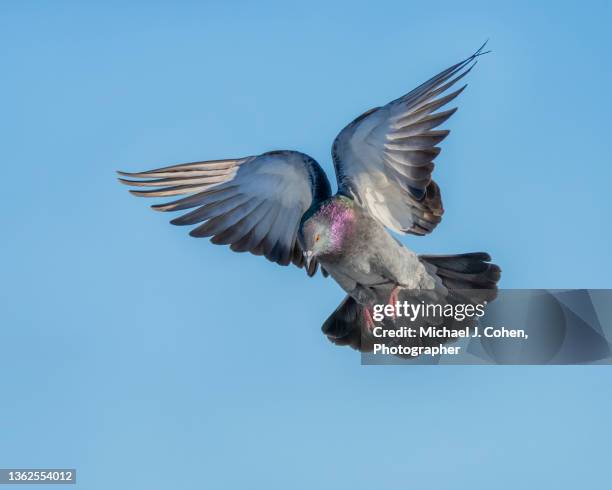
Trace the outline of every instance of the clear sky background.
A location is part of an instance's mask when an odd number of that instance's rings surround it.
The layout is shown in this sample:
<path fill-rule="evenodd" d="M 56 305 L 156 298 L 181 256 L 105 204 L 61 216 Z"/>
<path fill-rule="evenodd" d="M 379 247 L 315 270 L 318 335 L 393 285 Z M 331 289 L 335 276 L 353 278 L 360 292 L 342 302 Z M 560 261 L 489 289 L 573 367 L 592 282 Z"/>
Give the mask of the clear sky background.
<path fill-rule="evenodd" d="M 430 76 L 472 53 L 487 37 L 492 50 L 471 73 L 436 168 L 447 211 L 442 225 L 430 237 L 402 239 L 418 252 L 443 253 L 488 250 L 503 269 L 503 288 L 611 288 L 611 163 L 612 10 L 607 2 L 353 2 L 121 2 L 5 1 L 0 4 L 0 116 L 3 222 L 0 244 L 0 467 L 77 467 L 81 488 L 92 489 L 427 489 L 603 488 L 610 485 L 612 373 L 608 367 L 473 367 L 361 366 L 358 353 L 331 345 L 318 330 L 344 293 L 328 278 L 307 279 L 304 273 L 186 236 L 186 229 L 168 225 L 169 215 L 154 212 L 115 181 L 114 169 L 137 170 L 189 161 L 249 155 L 273 149 L 298 149 L 311 155 L 331 172 L 330 144 L 339 130 L 361 112 L 400 96 Z"/>

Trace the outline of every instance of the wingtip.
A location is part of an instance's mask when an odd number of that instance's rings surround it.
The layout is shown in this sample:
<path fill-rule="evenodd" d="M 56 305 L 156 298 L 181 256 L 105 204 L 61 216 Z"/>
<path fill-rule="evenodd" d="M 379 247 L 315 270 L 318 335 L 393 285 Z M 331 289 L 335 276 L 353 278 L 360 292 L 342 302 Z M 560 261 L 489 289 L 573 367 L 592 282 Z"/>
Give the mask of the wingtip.
<path fill-rule="evenodd" d="M 464 69 L 463 71 L 457 78 L 457 80 L 464 77 L 468 75 L 478 63 L 478 59 L 476 59 L 473 57 L 469 59 L 468 63 L 471 63 L 467 67 L 467 69 L 464 65 Z"/>
<path fill-rule="evenodd" d="M 150 206 L 151 209 L 158 212 L 163 212 L 170 211 L 172 206 L 171 204 L 155 204 Z"/>
<path fill-rule="evenodd" d="M 478 57 L 492 52 L 492 50 L 483 51 L 483 50 L 487 45 L 489 41 L 488 37 L 485 41 L 472 56 L 471 58 L 473 59 Z"/>
<path fill-rule="evenodd" d="M 175 226 L 184 226 L 189 225 L 194 223 L 185 222 L 184 217 L 185 216 L 179 216 L 179 217 L 172 219 L 169 223 Z"/>
<path fill-rule="evenodd" d="M 117 177 L 117 181 L 122 184 L 125 185 L 132 185 L 133 183 L 133 181 L 128 180 L 121 177 Z M 122 175 L 124 175 L 123 173 Z"/>
<path fill-rule="evenodd" d="M 146 174 L 150 172 L 129 172 L 118 170 L 114 171 L 120 176 L 124 177 L 135 178 L 151 178 Z"/>

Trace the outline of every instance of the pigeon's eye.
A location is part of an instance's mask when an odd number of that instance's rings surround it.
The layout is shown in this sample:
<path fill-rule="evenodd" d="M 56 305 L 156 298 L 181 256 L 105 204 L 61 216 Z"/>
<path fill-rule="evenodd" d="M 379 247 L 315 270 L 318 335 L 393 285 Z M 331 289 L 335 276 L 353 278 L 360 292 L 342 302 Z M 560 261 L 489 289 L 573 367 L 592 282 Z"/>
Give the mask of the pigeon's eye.
<path fill-rule="evenodd" d="M 319 242 L 320 238 L 320 234 L 317 234 L 315 238 L 315 242 Z"/>

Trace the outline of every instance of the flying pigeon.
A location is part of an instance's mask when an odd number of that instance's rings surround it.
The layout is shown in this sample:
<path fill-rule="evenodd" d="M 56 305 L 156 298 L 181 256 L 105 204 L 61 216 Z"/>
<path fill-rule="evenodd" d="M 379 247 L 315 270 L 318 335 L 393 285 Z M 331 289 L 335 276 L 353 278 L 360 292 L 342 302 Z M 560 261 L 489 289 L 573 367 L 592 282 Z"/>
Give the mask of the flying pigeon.
<path fill-rule="evenodd" d="M 137 173 L 119 172 L 121 183 L 143 189 L 129 190 L 133 195 L 145 197 L 181 197 L 166 203 L 152 205 L 153 210 L 168 212 L 190 210 L 170 222 L 175 225 L 198 225 L 189 232 L 193 237 L 211 237 L 212 243 L 229 245 L 236 252 L 250 252 L 282 265 L 294 264 L 313 276 L 319 267 L 325 276 L 331 276 L 348 295 L 324 324 L 322 330 L 334 343 L 368 351 L 364 338 L 373 328 L 372 309 L 377 302 L 386 301 L 393 304 L 402 292 L 423 291 L 445 297 L 454 290 L 491 293 L 477 298 L 493 298 L 501 270 L 486 253 L 479 252 L 456 255 L 417 255 L 392 235 L 389 230 L 400 234 L 427 235 L 440 223 L 444 211 L 439 187 L 432 179 L 433 161 L 440 152 L 439 144 L 450 132 L 436 128 L 446 121 L 457 109 L 437 111 L 456 98 L 467 86 L 447 92 L 471 71 L 480 55 L 484 54 L 484 45 L 473 55 L 443 71 L 400 98 L 363 113 L 342 130 L 333 143 L 332 154 L 338 189 L 334 196 L 325 172 L 312 157 L 296 151 L 280 150 L 247 157 L 180 164 Z"/>

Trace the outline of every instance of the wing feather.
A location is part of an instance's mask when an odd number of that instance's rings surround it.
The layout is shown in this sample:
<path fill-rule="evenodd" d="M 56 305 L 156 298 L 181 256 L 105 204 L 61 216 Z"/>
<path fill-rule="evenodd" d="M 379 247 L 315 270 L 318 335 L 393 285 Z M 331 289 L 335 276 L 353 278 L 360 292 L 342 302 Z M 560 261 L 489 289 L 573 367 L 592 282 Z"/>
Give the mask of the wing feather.
<path fill-rule="evenodd" d="M 264 203 L 264 201 L 259 201 L 254 209 L 237 222 L 222 232 L 214 236 L 211 240 L 213 243 L 218 244 L 230 245 L 237 242 L 247 234 L 254 226 L 261 215 Z"/>
<path fill-rule="evenodd" d="M 434 160 L 440 152 L 438 145 L 450 132 L 435 129 L 447 121 L 455 112 L 456 108 L 436 112 L 458 97 L 467 85 L 445 95 L 446 91 L 452 87 L 472 70 L 478 56 L 485 54 L 483 45 L 473 55 L 443 71 L 405 95 L 381 107 L 370 110 L 360 116 L 342 130 L 334 142 L 332 151 L 338 183 L 339 192 L 352 197 L 383 225 L 401 233 L 425 234 L 431 232 L 441 220 L 443 209 L 439 188 L 431 178 L 434 167 Z"/>
<path fill-rule="evenodd" d="M 283 265 L 293 263 L 300 267 L 304 266 L 302 252 L 296 240 L 297 232 L 302 215 L 315 202 L 330 197 L 330 185 L 323 171 L 316 161 L 302 153 L 290 151 L 275 151 L 245 158 L 197 162 L 170 166 L 148 171 L 135 173 L 119 172 L 121 183 L 138 188 L 129 192 L 140 197 L 163 197 L 182 196 L 176 200 L 151 206 L 156 210 L 165 212 L 191 210 L 170 222 L 176 225 L 199 225 L 189 232 L 193 237 L 211 237 L 212 243 L 229 245 L 232 250 L 239 252 L 247 251 Z M 312 265 L 308 275 L 314 273 Z"/>

